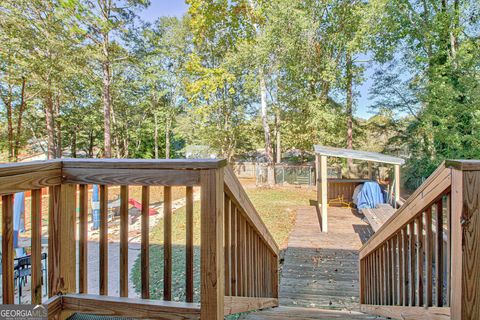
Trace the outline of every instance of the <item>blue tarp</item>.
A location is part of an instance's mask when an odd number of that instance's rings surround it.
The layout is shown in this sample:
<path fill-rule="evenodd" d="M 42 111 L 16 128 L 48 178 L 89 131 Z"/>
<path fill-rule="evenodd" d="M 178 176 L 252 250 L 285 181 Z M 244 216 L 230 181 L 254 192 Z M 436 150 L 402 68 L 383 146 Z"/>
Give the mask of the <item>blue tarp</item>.
<path fill-rule="evenodd" d="M 93 185 L 92 196 L 92 217 L 93 223 L 92 230 L 96 230 L 99 229 L 100 221 L 100 210 L 99 193 L 99 186 L 97 185 Z"/>
<path fill-rule="evenodd" d="M 357 208 L 360 209 L 371 208 L 375 208 L 379 204 L 385 203 L 383 193 L 378 183 L 373 181 L 368 181 L 363 184 L 363 189 L 358 193 Z"/>

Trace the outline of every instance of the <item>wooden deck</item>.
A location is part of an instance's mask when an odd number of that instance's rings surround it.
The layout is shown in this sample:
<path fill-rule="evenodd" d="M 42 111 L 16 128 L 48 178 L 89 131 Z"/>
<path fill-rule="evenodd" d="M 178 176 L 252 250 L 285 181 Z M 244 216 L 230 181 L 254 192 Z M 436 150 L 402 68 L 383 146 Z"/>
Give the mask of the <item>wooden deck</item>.
<path fill-rule="evenodd" d="M 296 224 L 289 238 L 281 274 L 280 289 L 280 308 L 262 311 L 245 316 L 244 319 L 369 319 L 376 318 L 359 313 L 359 262 L 358 251 L 362 245 L 374 233 L 371 228 L 353 209 L 333 207 L 329 207 L 329 233 L 321 233 L 318 215 L 315 207 L 305 207 L 298 210 Z"/>
<path fill-rule="evenodd" d="M 363 209 L 362 212 L 367 219 L 374 232 L 378 231 L 383 224 L 385 224 L 388 219 L 394 214 L 396 210 L 389 204 L 380 204 L 375 208 L 367 209 Z"/>

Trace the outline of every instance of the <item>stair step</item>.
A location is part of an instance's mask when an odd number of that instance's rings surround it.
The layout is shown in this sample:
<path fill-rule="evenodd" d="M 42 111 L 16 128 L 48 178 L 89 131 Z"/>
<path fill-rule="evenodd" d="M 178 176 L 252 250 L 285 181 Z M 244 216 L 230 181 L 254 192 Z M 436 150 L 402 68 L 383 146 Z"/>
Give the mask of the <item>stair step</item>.
<path fill-rule="evenodd" d="M 385 318 L 353 311 L 347 311 L 333 310 L 310 308 L 288 307 L 277 307 L 279 308 L 268 309 L 244 315 L 240 317 L 240 320 L 285 320 L 292 319 L 301 320 L 324 319 L 335 319 L 358 320 L 386 319 Z"/>

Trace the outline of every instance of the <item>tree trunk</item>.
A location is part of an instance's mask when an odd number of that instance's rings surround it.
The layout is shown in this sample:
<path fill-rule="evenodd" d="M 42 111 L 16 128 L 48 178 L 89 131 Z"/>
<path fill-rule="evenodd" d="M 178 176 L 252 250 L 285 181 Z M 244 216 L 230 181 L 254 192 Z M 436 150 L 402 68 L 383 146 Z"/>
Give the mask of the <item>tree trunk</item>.
<path fill-rule="evenodd" d="M 22 129 L 23 114 L 25 109 L 26 99 L 25 97 L 26 93 L 26 81 L 25 77 L 22 77 L 21 99 L 18 115 L 18 119 L 17 124 L 15 140 L 14 153 L 14 161 L 16 162 L 18 161 L 18 157 L 20 146 L 21 137 Z"/>
<path fill-rule="evenodd" d="M 276 163 L 281 163 L 281 141 L 280 122 L 280 114 L 278 110 L 275 115 L 276 137 Z"/>
<path fill-rule="evenodd" d="M 265 146 L 265 151 L 268 163 L 273 163 L 272 149 L 270 129 L 268 122 L 268 114 L 267 97 L 267 93 L 266 84 L 263 72 L 261 70 L 260 75 L 260 81 L 261 103 L 261 110 L 262 124 L 264 132 Z"/>
<path fill-rule="evenodd" d="M 108 60 L 104 61 L 102 66 L 103 68 L 103 102 L 104 124 L 104 158 L 110 158 L 112 153 L 111 152 L 111 121 L 110 88 L 110 64 Z"/>
<path fill-rule="evenodd" d="M 47 158 L 52 159 L 56 157 L 55 138 L 54 112 L 53 99 L 51 90 L 49 90 L 46 95 L 45 100 L 45 112 L 46 120 L 47 138 L 47 142 L 48 146 L 47 150 Z"/>
<path fill-rule="evenodd" d="M 71 156 L 72 158 L 76 158 L 77 156 L 77 151 L 76 153 L 77 147 L 77 137 L 76 130 L 73 130 L 71 133 Z"/>
<path fill-rule="evenodd" d="M 8 95 L 4 100 L 6 106 L 7 112 L 7 128 L 8 150 L 8 156 L 9 162 L 13 161 L 14 157 L 14 148 L 13 127 L 13 109 L 12 105 L 13 97 L 12 87 L 13 86 L 9 85 L 9 91 Z"/>
<path fill-rule="evenodd" d="M 346 136 L 347 144 L 347 149 L 353 149 L 353 69 L 353 64 L 351 54 L 347 51 L 346 62 L 346 106 L 347 128 L 347 138 Z M 352 165 L 353 163 L 352 159 L 348 158 L 347 161 L 347 165 L 349 169 L 349 173 L 350 175 Z"/>
<path fill-rule="evenodd" d="M 158 117 L 156 113 L 154 113 L 154 153 L 155 159 L 158 159 L 159 155 L 158 154 L 159 149 L 158 142 Z"/>
<path fill-rule="evenodd" d="M 171 121 L 169 117 L 170 116 L 167 116 L 166 123 L 165 143 L 165 159 L 170 159 L 170 133 Z"/>
<path fill-rule="evenodd" d="M 56 123 L 56 158 L 61 158 L 63 154 L 62 145 L 62 132 L 60 117 L 60 97 L 58 96 L 56 97 L 55 110 L 55 117 L 56 121 L 54 121 L 54 126 Z"/>

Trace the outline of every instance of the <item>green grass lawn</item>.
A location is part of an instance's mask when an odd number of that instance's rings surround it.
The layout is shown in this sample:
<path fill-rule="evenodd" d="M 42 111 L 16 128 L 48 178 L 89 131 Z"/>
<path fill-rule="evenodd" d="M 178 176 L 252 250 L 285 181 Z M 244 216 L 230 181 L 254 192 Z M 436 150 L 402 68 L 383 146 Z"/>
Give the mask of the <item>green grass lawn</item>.
<path fill-rule="evenodd" d="M 272 235 L 281 248 L 285 247 L 290 232 L 294 225 L 297 207 L 308 206 L 310 199 L 315 199 L 315 192 L 309 189 L 289 187 L 287 188 L 250 188 L 246 190 L 252 202 Z M 185 301 L 185 246 L 186 232 L 185 207 L 175 210 L 172 219 L 173 265 L 172 278 L 172 298 L 176 301 Z M 152 299 L 162 299 L 163 285 L 163 218 L 154 228 L 150 235 L 151 246 L 150 251 L 150 287 Z M 200 202 L 194 202 L 194 228 L 195 260 L 194 264 L 195 290 L 194 301 L 199 302 L 199 294 L 200 232 Z M 132 273 L 132 278 L 138 293 L 140 290 L 140 256 L 135 263 Z"/>

